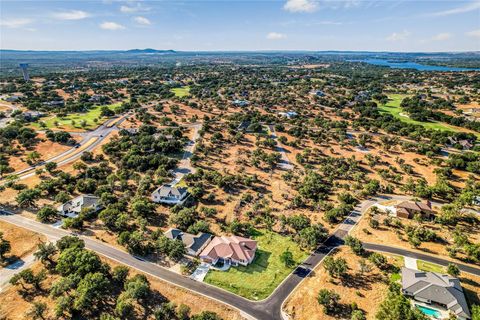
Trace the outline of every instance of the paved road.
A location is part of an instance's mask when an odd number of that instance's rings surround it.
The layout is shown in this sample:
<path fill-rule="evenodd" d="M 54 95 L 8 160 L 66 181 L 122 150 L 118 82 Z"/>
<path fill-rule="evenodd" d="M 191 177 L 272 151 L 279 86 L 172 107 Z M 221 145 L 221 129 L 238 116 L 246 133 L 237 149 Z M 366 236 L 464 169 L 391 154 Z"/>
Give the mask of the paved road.
<path fill-rule="evenodd" d="M 7 124 L 14 118 L 10 117 L 11 113 L 17 110 L 19 110 L 19 107 L 15 105 L 3 102 L 0 102 L 0 106 L 3 106 L 8 108 L 11 110 L 10 113 L 6 113 L 6 117 L 0 119 L 0 128 L 7 126 Z"/>
<path fill-rule="evenodd" d="M 271 133 L 271 137 L 277 141 L 277 142 L 276 151 L 280 153 L 281 157 L 281 159 L 279 163 L 279 167 L 285 170 L 291 170 L 294 168 L 287 156 L 287 151 L 284 147 L 280 146 L 276 136 L 275 130 L 273 125 L 268 125 L 269 129 Z"/>
<path fill-rule="evenodd" d="M 390 198 L 404 198 L 399 196 L 391 197 L 378 197 L 366 200 L 356 206 L 354 210 L 326 241 L 321 245 L 300 265 L 282 283 L 267 299 L 257 302 L 251 301 L 218 288 L 187 278 L 163 268 L 156 264 L 133 256 L 119 249 L 88 237 L 80 236 L 85 242 L 87 248 L 104 256 L 170 283 L 229 305 L 239 310 L 245 315 L 261 320 L 282 320 L 282 304 L 295 289 L 322 261 L 333 249 L 343 244 L 343 240 L 360 219 L 363 213 L 376 202 Z M 45 235 L 54 241 L 70 233 L 64 230 L 17 215 L 0 215 L 0 219 Z M 365 243 L 365 249 L 412 257 L 441 265 L 448 265 L 450 261 L 437 257 L 393 247 L 377 244 Z M 480 276 L 480 268 L 458 263 L 460 270 Z"/>
<path fill-rule="evenodd" d="M 80 236 L 85 242 L 87 248 L 99 254 L 161 279 L 172 284 L 177 285 L 227 304 L 254 318 L 262 320 L 267 319 L 282 320 L 281 309 L 282 303 L 294 289 L 323 259 L 334 247 L 343 244 L 342 240 L 358 221 L 362 214 L 375 201 L 366 201 L 358 206 L 330 238 L 304 261 L 277 289 L 269 298 L 260 302 L 254 302 L 207 284 L 195 281 L 172 272 L 155 264 L 135 257 L 125 252 L 106 244 L 84 236 Z M 17 215 L 1 215 L 0 219 L 27 229 L 44 234 L 52 240 L 56 240 L 71 233 L 65 230 L 60 229 Z"/>
<path fill-rule="evenodd" d="M 411 251 L 401 248 L 371 243 L 364 243 L 364 248 L 368 250 L 375 251 L 409 257 L 419 260 L 423 260 L 429 262 L 443 266 L 448 266 L 449 263 L 454 263 L 458 266 L 461 271 L 469 273 L 480 276 L 480 267 L 456 262 L 457 261 L 450 261 L 439 257 L 421 253 Z"/>
<path fill-rule="evenodd" d="M 193 129 L 193 133 L 192 140 L 189 141 L 186 147 L 182 158 L 179 162 L 177 167 L 173 172 L 175 177 L 173 184 L 177 183 L 182 179 L 184 175 L 195 172 L 195 168 L 191 164 L 191 158 L 197 142 L 200 137 L 199 132 L 202 126 L 202 123 L 196 123 L 194 124 L 186 125 L 182 127 L 189 127 Z"/>
<path fill-rule="evenodd" d="M 81 157 L 84 152 L 91 151 L 101 144 L 104 139 L 113 131 L 118 130 L 117 126 L 125 120 L 125 116 L 118 120 L 120 118 L 114 118 L 110 119 L 96 129 L 92 131 L 87 132 L 82 135 L 82 139 L 79 143 L 80 146 L 72 148 L 55 156 L 44 161 L 39 165 L 29 167 L 10 174 L 13 175 L 17 175 L 20 180 L 30 177 L 35 175 L 35 169 L 43 167 L 44 163 L 52 162 L 56 162 L 58 166 L 68 163 Z M 93 139 L 97 139 L 85 148 L 81 148 Z M 109 127 L 109 124 L 118 121 L 115 125 Z M 59 159 L 63 160 L 58 161 Z"/>

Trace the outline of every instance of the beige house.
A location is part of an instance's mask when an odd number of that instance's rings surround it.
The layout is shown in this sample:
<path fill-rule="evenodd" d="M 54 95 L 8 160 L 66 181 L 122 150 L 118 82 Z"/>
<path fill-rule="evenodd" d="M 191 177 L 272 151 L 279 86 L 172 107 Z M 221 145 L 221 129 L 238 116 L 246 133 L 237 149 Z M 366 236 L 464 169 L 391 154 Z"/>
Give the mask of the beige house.
<path fill-rule="evenodd" d="M 430 201 L 424 203 L 420 202 L 404 201 L 395 206 L 396 212 L 397 217 L 412 219 L 416 214 L 420 214 L 426 218 L 432 218 L 436 212 L 432 208 Z"/>
<path fill-rule="evenodd" d="M 215 265 L 218 261 L 226 265 L 241 265 L 246 266 L 251 263 L 254 259 L 257 247 L 257 242 L 250 239 L 238 236 L 224 236 L 220 237 L 214 237 L 201 253 L 200 257 L 203 261 Z"/>

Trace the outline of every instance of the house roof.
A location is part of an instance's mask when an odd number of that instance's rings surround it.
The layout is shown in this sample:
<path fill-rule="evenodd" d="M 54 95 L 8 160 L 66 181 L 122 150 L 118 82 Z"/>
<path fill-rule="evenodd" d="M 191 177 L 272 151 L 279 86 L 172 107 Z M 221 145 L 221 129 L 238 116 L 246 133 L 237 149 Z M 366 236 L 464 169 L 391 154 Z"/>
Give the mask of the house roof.
<path fill-rule="evenodd" d="M 433 211 L 429 202 L 425 203 L 420 202 L 404 201 L 395 206 L 397 209 L 402 208 L 409 210 L 418 211 L 426 211 L 431 212 Z"/>
<path fill-rule="evenodd" d="M 169 184 L 165 184 L 155 190 L 154 193 L 157 192 L 162 197 L 180 197 L 187 193 L 187 188 L 183 187 L 178 188 L 173 186 Z"/>
<path fill-rule="evenodd" d="M 464 293 L 460 283 L 459 279 L 452 277 L 448 275 L 431 272 L 425 272 L 403 267 L 402 270 L 402 289 L 414 297 L 423 299 L 442 304 L 444 305 L 458 316 L 469 318 L 470 314 Z"/>
<path fill-rule="evenodd" d="M 171 228 L 164 233 L 165 236 L 170 239 L 174 239 L 181 240 L 185 245 L 185 247 L 195 252 L 196 253 L 211 239 L 212 235 L 207 233 L 199 233 L 195 235 L 188 233 L 186 233 L 180 230 L 175 228 Z"/>
<path fill-rule="evenodd" d="M 223 236 L 221 237 L 216 237 L 208 244 L 206 248 L 202 251 L 201 256 L 206 256 L 214 260 L 218 258 L 230 258 L 238 261 L 243 260 L 245 261 L 253 259 L 257 246 L 257 241 L 238 236 Z"/>
<path fill-rule="evenodd" d="M 96 196 L 87 194 L 85 194 L 77 197 L 66 202 L 58 207 L 59 210 L 64 211 L 71 211 L 80 212 L 82 209 L 94 207 L 98 205 L 100 198 Z"/>

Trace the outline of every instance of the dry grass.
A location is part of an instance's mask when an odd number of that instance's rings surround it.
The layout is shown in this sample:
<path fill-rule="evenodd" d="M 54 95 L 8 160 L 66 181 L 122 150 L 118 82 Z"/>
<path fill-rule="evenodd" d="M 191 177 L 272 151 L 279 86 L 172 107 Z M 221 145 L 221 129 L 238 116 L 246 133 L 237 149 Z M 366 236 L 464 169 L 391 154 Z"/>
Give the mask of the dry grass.
<path fill-rule="evenodd" d="M 374 229 L 369 226 L 369 217 L 365 215 L 351 233 L 364 242 L 386 244 L 406 249 L 436 256 L 442 256 L 442 258 L 454 261 L 459 259 L 453 259 L 449 257 L 447 250 L 447 246 L 453 244 L 453 232 L 456 228 L 443 226 L 439 224 L 429 222 L 425 222 L 421 224 L 431 230 L 444 239 L 448 243 L 434 242 L 423 242 L 417 250 L 409 244 L 407 236 L 404 231 L 390 227 L 384 226 L 382 222 L 388 216 L 385 214 L 379 214 L 380 228 Z M 472 243 L 476 243 L 480 242 L 480 228 L 477 226 L 470 226 L 464 223 L 459 223 L 458 226 L 464 229 L 469 238 Z M 399 219 L 405 225 L 419 225 L 415 221 L 407 219 Z M 465 258 L 463 254 L 458 254 L 458 258 Z M 370 235 L 363 231 L 365 229 L 369 230 Z"/>
<path fill-rule="evenodd" d="M 16 288 L 12 286 L 8 286 L 4 291 L 0 292 L 0 300 L 2 303 L 0 306 L 0 318 L 11 320 L 26 320 L 31 318 L 26 315 L 32 306 L 32 301 L 27 301 L 19 295 Z M 47 304 L 47 311 L 45 314 L 45 319 L 55 319 L 53 311 L 55 304 L 53 300 L 46 295 L 43 295 L 36 298 L 34 301 L 39 302 L 43 302 Z M 49 288 L 57 277 L 51 275 L 41 284 L 43 289 Z M 35 274 L 36 274 L 44 268 L 40 262 L 35 262 L 31 267 Z"/>
<path fill-rule="evenodd" d="M 169 284 L 151 276 L 147 275 L 149 281 L 152 289 L 158 291 L 160 294 L 178 305 L 183 304 L 188 305 L 191 309 L 192 314 L 200 313 L 202 311 L 207 310 L 214 311 L 224 319 L 240 320 L 244 318 L 240 316 L 238 311 L 232 309 L 222 304 L 186 290 Z M 22 320 L 29 319 L 26 314 L 32 305 L 32 301 L 28 301 L 22 298 L 17 292 L 16 288 L 12 286 L 8 286 L 3 292 L 0 292 L 0 301 L 2 301 L 0 308 L 0 318 L 12 320 Z M 43 295 L 35 298 L 35 301 L 41 301 L 47 303 L 47 307 L 46 319 L 55 319 L 53 312 L 55 304 L 54 300 L 47 295 Z M 49 275 L 42 286 L 47 293 L 51 285 L 58 276 Z M 32 265 L 31 269 L 36 273 L 42 269 L 41 262 L 37 262 Z M 118 263 L 102 258 L 105 262 L 109 263 L 112 268 L 118 264 Z M 137 271 L 131 269 L 130 276 L 137 274 Z M 153 319 L 152 315 L 150 317 L 141 319 Z"/>
<path fill-rule="evenodd" d="M 22 156 L 14 156 L 10 157 L 9 161 L 9 165 L 16 171 L 24 169 L 30 166 L 26 161 L 26 158 L 29 153 L 36 151 L 41 155 L 41 160 L 46 160 L 55 156 L 70 149 L 72 146 L 56 143 L 51 141 L 46 138 L 45 134 L 39 132 L 37 138 L 41 141 L 33 147 L 28 149 L 23 152 Z"/>
<path fill-rule="evenodd" d="M 330 281 L 332 279 L 321 265 L 314 270 L 311 276 L 305 279 L 289 298 L 284 306 L 284 310 L 290 315 L 291 319 L 300 320 L 315 320 L 338 319 L 338 318 L 324 314 L 322 307 L 317 301 L 317 296 L 320 289 L 326 289 L 333 290 L 341 296 L 340 304 L 349 305 L 354 302 L 366 313 L 368 319 L 373 319 L 376 309 L 386 296 L 388 284 L 384 281 L 384 276 L 373 266 L 372 271 L 362 275 L 359 271 L 359 262 L 361 258 L 351 253 L 350 249 L 343 247 L 334 254 L 335 258 L 344 258 L 347 262 L 350 268 L 348 273 L 354 281 L 342 284 L 340 280 L 337 279 Z M 393 262 L 393 258 L 388 259 Z"/>
<path fill-rule="evenodd" d="M 22 258 L 29 255 L 35 251 L 39 243 L 46 241 L 46 237 L 37 233 L 16 226 L 0 220 L 0 230 L 3 234 L 4 238 L 10 242 L 11 246 L 11 250 L 7 257 L 13 257 Z"/>

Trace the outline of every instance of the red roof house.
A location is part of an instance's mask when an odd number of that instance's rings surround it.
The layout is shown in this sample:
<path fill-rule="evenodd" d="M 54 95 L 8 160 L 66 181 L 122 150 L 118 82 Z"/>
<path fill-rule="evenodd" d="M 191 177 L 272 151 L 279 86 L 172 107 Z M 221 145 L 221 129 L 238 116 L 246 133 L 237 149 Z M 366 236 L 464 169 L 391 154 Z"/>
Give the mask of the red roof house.
<path fill-rule="evenodd" d="M 249 264 L 253 261 L 257 247 L 257 242 L 250 239 L 238 236 L 223 236 L 221 237 L 214 237 L 213 239 L 200 254 L 200 258 L 204 261 L 213 264 L 215 264 L 220 261 L 226 264 L 238 265 L 239 264 L 245 266 Z"/>

